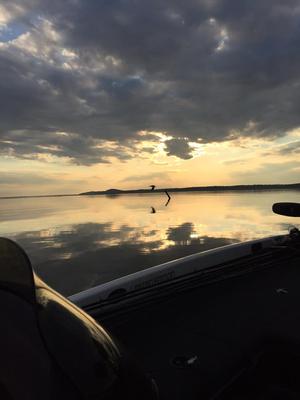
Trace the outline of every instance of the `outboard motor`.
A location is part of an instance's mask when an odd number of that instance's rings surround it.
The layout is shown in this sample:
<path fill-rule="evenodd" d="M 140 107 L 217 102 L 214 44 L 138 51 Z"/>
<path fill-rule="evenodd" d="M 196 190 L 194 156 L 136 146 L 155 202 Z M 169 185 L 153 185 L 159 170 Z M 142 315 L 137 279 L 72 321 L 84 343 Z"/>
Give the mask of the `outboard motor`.
<path fill-rule="evenodd" d="M 156 394 L 152 382 L 123 351 L 103 328 L 91 317 L 48 286 L 33 272 L 29 259 L 23 250 L 11 240 L 0 238 L 0 317 L 1 321 L 0 336 L 0 400 L 7 400 L 77 400 L 156 399 Z"/>

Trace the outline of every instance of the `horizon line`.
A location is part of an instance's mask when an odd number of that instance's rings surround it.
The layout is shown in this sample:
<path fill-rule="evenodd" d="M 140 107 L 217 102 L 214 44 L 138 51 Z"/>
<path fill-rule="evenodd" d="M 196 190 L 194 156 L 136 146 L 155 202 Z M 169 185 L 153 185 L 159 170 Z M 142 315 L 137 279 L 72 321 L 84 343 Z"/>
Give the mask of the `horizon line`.
<path fill-rule="evenodd" d="M 10 199 L 33 198 L 56 197 L 78 196 L 83 195 L 101 194 L 105 194 L 110 191 L 114 190 L 120 192 L 120 194 L 148 193 L 152 192 L 153 193 L 167 190 L 168 191 L 199 191 L 203 190 L 204 191 L 211 189 L 215 191 L 219 190 L 221 191 L 225 189 L 229 190 L 235 188 L 245 189 L 250 188 L 266 187 L 270 189 L 274 188 L 275 191 L 279 187 L 290 187 L 298 185 L 300 186 L 300 181 L 295 183 L 276 183 L 270 184 L 266 183 L 262 184 L 245 184 L 223 185 L 196 186 L 183 187 L 163 188 L 158 188 L 153 191 L 150 189 L 120 189 L 112 188 L 104 190 L 93 190 L 85 192 L 80 193 L 64 194 L 57 194 L 35 195 L 27 195 L 5 196 L 0 196 L 0 200 Z"/>

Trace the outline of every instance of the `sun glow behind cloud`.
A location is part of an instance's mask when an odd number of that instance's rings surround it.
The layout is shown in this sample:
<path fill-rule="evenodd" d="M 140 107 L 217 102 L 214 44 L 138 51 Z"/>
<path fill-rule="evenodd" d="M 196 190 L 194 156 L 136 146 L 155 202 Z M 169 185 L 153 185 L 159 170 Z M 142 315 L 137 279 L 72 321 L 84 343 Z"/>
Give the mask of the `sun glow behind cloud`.
<path fill-rule="evenodd" d="M 281 151 L 284 147 L 296 142 L 299 137 L 299 131 L 293 131 L 283 140 L 274 141 L 262 139 L 239 139 L 207 144 L 191 143 L 191 158 L 187 160 L 166 154 L 166 141 L 171 140 L 170 136 L 155 132 L 160 141 L 143 140 L 138 142 L 131 158 L 121 162 L 115 156 L 108 157 L 107 163 L 95 164 L 89 166 L 73 165 L 68 158 L 61 158 L 45 153 L 34 159 L 27 159 L 19 160 L 12 157 L 3 158 L 0 164 L 1 177 L 0 182 L 5 190 L 0 194 L 5 195 L 18 195 L 22 187 L 22 194 L 73 193 L 91 190 L 103 190 L 111 187 L 130 188 L 147 187 L 153 183 L 161 187 L 239 184 L 248 183 L 276 183 L 283 180 L 290 183 L 297 181 L 300 165 L 297 152 L 292 156 Z M 106 149 L 113 152 L 117 146 L 113 141 L 105 144 Z M 269 174 L 272 167 L 273 174 Z"/>

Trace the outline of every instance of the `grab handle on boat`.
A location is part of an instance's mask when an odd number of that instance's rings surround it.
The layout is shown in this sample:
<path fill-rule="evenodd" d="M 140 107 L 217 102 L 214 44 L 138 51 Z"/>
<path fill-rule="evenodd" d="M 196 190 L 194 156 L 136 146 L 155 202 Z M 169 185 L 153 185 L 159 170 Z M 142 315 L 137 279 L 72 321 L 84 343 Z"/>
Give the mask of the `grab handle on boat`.
<path fill-rule="evenodd" d="M 300 203 L 285 202 L 281 202 L 279 203 L 274 203 L 272 207 L 273 212 L 277 214 L 292 217 L 300 217 Z"/>

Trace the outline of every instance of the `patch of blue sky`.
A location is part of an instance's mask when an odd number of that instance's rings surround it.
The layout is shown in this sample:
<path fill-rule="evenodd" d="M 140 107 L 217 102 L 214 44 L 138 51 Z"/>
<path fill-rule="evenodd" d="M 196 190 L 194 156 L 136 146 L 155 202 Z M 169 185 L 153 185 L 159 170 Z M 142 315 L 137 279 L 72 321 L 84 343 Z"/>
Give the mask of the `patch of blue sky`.
<path fill-rule="evenodd" d="M 102 78 L 101 81 L 102 86 L 106 91 L 111 92 L 118 92 L 118 94 L 125 93 L 123 94 L 133 91 L 137 89 L 143 85 L 143 80 L 141 77 L 137 76 L 130 76 L 128 77 L 119 79 L 115 78 Z"/>
<path fill-rule="evenodd" d="M 12 22 L 7 25 L 0 27 L 0 41 L 3 42 L 8 42 L 13 40 L 17 38 L 28 31 L 28 26 L 21 22 L 15 21 L 13 22 Z"/>

